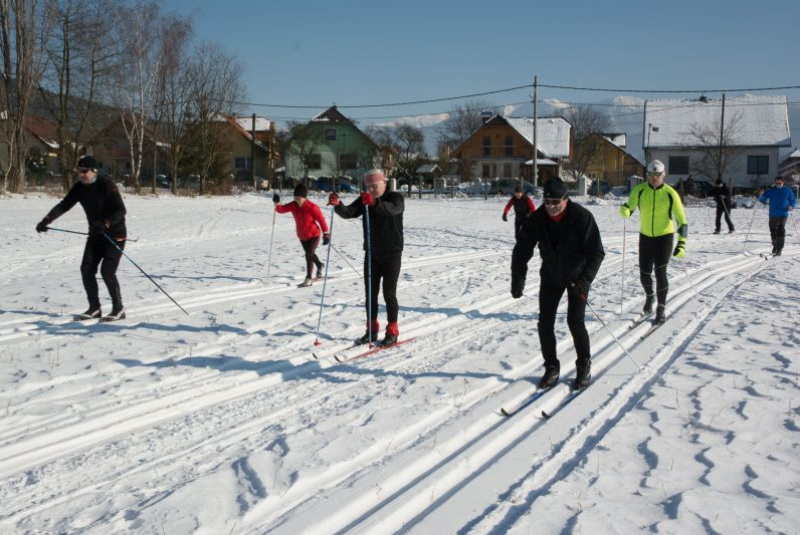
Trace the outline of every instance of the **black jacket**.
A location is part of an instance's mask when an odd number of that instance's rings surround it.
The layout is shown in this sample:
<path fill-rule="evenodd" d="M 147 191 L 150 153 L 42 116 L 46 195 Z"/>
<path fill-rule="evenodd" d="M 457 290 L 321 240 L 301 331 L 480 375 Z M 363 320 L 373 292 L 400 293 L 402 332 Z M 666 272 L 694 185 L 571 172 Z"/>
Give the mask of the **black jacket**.
<path fill-rule="evenodd" d="M 525 221 L 518 235 L 512 258 L 512 290 L 522 292 L 525 285 L 528 263 L 533 254 L 534 247 L 538 244 L 542 261 L 540 272 L 542 284 L 553 284 L 565 289 L 570 283 L 580 281 L 587 290 L 597 274 L 605 255 L 598 227 L 591 213 L 583 207 L 569 201 L 563 218 L 558 223 L 551 219 L 544 208 L 537 210 Z"/>
<path fill-rule="evenodd" d="M 126 211 L 122 198 L 116 186 L 112 180 L 98 177 L 93 183 L 86 185 L 79 181 L 74 184 L 63 200 L 52 209 L 47 216 L 51 221 L 56 219 L 71 209 L 76 203 L 80 203 L 84 210 L 89 223 L 96 221 L 107 222 L 107 234 L 113 238 L 125 238 L 127 234 L 125 219 Z"/>
<path fill-rule="evenodd" d="M 730 212 L 731 204 L 731 194 L 726 184 L 722 184 L 720 188 L 715 186 L 714 191 L 714 199 L 718 207 L 724 206 Z"/>
<path fill-rule="evenodd" d="M 369 231 L 372 257 L 376 258 L 396 256 L 402 253 L 404 243 L 403 228 L 404 197 L 399 192 L 387 191 L 380 197 L 376 198 L 373 206 L 369 207 Z M 365 208 L 359 196 L 354 202 L 347 206 L 341 205 L 335 206 L 334 211 L 343 218 L 348 219 L 363 216 Z M 367 250 L 367 231 L 366 218 L 364 218 L 362 226 L 364 237 L 364 250 Z"/>

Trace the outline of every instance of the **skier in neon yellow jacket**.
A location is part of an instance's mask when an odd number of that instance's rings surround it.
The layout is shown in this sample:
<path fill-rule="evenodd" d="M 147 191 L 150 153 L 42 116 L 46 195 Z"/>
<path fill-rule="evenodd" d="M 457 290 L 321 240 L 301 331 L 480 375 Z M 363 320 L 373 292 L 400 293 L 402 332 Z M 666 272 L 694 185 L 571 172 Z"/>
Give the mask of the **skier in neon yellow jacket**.
<path fill-rule="evenodd" d="M 638 206 L 641 215 L 639 249 L 640 280 L 646 295 L 643 314 L 652 314 L 653 301 L 657 301 L 655 323 L 663 323 L 665 319 L 665 307 L 668 290 L 667 268 L 671 254 L 681 259 L 685 254 L 685 245 L 688 234 L 688 224 L 679 195 L 672 187 L 664 183 L 665 171 L 664 165 L 660 160 L 655 160 L 648 165 L 648 180 L 634 187 L 627 202 L 621 206 L 619 214 L 627 219 Z M 673 251 L 674 234 L 676 230 L 673 218 L 677 224 L 678 242 Z M 656 290 L 654 294 L 652 273 L 655 268 Z"/>

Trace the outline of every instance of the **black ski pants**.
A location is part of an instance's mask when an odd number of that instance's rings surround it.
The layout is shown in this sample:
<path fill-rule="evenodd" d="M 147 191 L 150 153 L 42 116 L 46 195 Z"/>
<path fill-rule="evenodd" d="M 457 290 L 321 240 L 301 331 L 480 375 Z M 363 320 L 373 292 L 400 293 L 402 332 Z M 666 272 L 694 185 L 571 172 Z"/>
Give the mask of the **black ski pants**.
<path fill-rule="evenodd" d="M 120 286 L 116 274 L 122 254 L 105 236 L 90 236 L 87 240 L 80 268 L 84 287 L 89 303 L 90 309 L 95 309 L 100 307 L 96 274 L 101 263 L 100 272 L 112 300 L 112 307 L 118 309 L 123 307 Z M 123 250 L 125 246 L 125 239 L 115 241 L 116 245 Z"/>
<path fill-rule="evenodd" d="M 784 217 L 769 217 L 769 226 L 772 244 L 773 246 L 773 253 L 780 253 L 784 247 L 785 239 L 785 225 L 788 218 Z"/>
<path fill-rule="evenodd" d="M 653 296 L 653 282 L 652 273 L 655 269 L 656 289 L 656 296 L 658 305 L 665 305 L 669 287 L 667 275 L 667 268 L 673 249 L 674 234 L 669 234 L 657 237 L 650 237 L 640 234 L 639 247 L 639 258 L 640 280 L 647 296 Z"/>
<path fill-rule="evenodd" d="M 367 298 L 367 310 L 370 318 L 375 322 L 378 314 L 378 299 L 381 283 L 383 284 L 383 293 L 387 314 L 388 323 L 396 323 L 398 319 L 399 306 L 396 294 L 401 265 L 401 255 L 394 255 L 386 257 L 373 257 L 371 265 L 368 270 L 367 257 L 364 262 L 364 272 L 365 294 Z M 371 270 L 371 285 L 368 285 L 369 278 L 368 274 Z M 372 290 L 370 295 L 367 288 Z"/>
<path fill-rule="evenodd" d="M 301 242 L 305 253 L 306 269 L 307 270 L 306 275 L 307 278 L 312 278 L 313 269 L 316 264 L 316 268 L 321 268 L 323 264 L 317 256 L 315 252 L 319 242 L 320 236 L 315 237 Z"/>
<path fill-rule="evenodd" d="M 716 211 L 715 229 L 718 233 L 721 228 L 721 219 L 723 215 L 724 215 L 729 231 L 734 231 L 734 226 L 730 217 L 730 210 L 726 204 L 717 204 Z"/>
<path fill-rule="evenodd" d="M 589 336 L 584 323 L 585 319 L 586 302 L 581 300 L 579 291 L 575 288 L 565 289 L 560 287 L 560 285 L 542 280 L 539 291 L 539 310 L 538 331 L 541 349 L 544 359 L 546 368 L 560 368 L 556 349 L 557 345 L 554 331 L 556 315 L 559 303 L 565 291 L 567 292 L 568 303 L 567 310 L 567 323 L 572 336 L 577 356 L 576 367 L 580 369 L 590 366 L 591 360 Z"/>

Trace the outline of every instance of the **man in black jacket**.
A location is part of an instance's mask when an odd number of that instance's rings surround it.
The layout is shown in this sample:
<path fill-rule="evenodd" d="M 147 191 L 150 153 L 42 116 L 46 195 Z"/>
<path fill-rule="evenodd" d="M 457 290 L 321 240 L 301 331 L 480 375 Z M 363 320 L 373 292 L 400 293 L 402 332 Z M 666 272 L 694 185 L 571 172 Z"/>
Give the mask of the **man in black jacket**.
<path fill-rule="evenodd" d="M 714 234 L 719 234 L 721 229 L 721 218 L 723 213 L 730 233 L 734 233 L 734 227 L 730 216 L 730 212 L 732 205 L 731 195 L 727 185 L 725 185 L 722 179 L 716 179 L 715 188 L 713 193 L 716 204 L 716 212 L 715 229 Z"/>
<path fill-rule="evenodd" d="M 368 320 L 366 334 L 356 342 L 362 344 L 376 339 L 380 329 L 377 300 L 382 279 L 388 321 L 382 347 L 397 343 L 399 334 L 398 319 L 399 306 L 396 295 L 397 283 L 399 278 L 403 245 L 403 224 L 404 198 L 399 192 L 387 191 L 386 179 L 382 170 L 374 169 L 367 172 L 364 178 L 367 191 L 348 206 L 343 206 L 335 193 L 330 193 L 329 202 L 340 217 L 347 219 L 362 216 L 368 208 L 369 230 L 366 217 L 363 222 L 364 242 L 364 250 L 370 252 L 369 259 L 365 254 L 364 269 L 365 290 L 367 302 Z M 371 281 L 368 280 L 368 261 L 371 261 Z M 367 248 L 367 235 L 371 246 Z M 371 294 L 366 290 L 371 287 Z"/>
<path fill-rule="evenodd" d="M 512 276 L 511 293 L 514 298 L 520 298 L 524 289 L 528 262 L 532 256 L 534 247 L 538 244 L 542 262 L 540 270 L 539 313 L 538 330 L 541 348 L 545 363 L 545 372 L 539 383 L 539 388 L 548 388 L 557 382 L 560 374 L 560 365 L 557 357 L 554 327 L 558 303 L 566 290 L 568 298 L 567 323 L 572 334 L 577 356 L 576 367 L 577 371 L 573 389 L 585 388 L 591 382 L 591 358 L 589 337 L 584 323 L 587 295 L 604 257 L 604 251 L 598 227 L 591 213 L 581 206 L 573 203 L 567 197 L 567 189 L 561 178 L 553 177 L 544 185 L 544 209 L 536 210 L 524 223 L 517 239 L 512 258 Z"/>
<path fill-rule="evenodd" d="M 120 287 L 116 273 L 122 254 L 120 250 L 124 249 L 127 233 L 125 221 L 126 210 L 120 194 L 115 184 L 110 179 L 97 177 L 97 161 L 89 155 L 80 158 L 76 168 L 79 179 L 73 186 L 62 201 L 55 206 L 36 227 L 37 232 L 47 232 L 49 224 L 71 209 L 76 203 L 80 203 L 85 212 L 89 227 L 89 234 L 84 251 L 81 267 L 82 280 L 89 302 L 89 309 L 76 317 L 82 320 L 102 317 L 96 278 L 98 267 L 102 261 L 101 274 L 112 300 L 112 312 L 103 320 L 110 321 L 125 318 Z M 115 247 L 106 236 L 111 237 L 119 248 Z"/>

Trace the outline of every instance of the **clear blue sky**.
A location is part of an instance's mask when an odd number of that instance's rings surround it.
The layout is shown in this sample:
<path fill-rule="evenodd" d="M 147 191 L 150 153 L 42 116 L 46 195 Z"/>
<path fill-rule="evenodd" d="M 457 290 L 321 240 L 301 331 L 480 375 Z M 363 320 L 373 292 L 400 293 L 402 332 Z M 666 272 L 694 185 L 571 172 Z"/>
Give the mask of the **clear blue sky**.
<path fill-rule="evenodd" d="M 309 118 L 334 102 L 340 105 L 385 103 L 450 97 L 531 84 L 535 74 L 541 84 L 607 88 L 645 89 L 743 88 L 800 85 L 800 31 L 800 1 L 674 0 L 670 2 L 510 1 L 349 1 L 165 0 L 164 9 L 193 16 L 196 38 L 216 41 L 244 64 L 247 100 L 260 103 L 321 106 L 314 110 L 244 107 L 241 111 L 276 118 Z M 445 102 L 418 106 L 342 111 L 353 119 L 445 112 L 455 103 Z M 617 95 L 542 88 L 539 97 L 578 102 L 594 102 Z M 528 100 L 529 90 L 484 97 L 497 105 Z M 800 102 L 800 90 L 755 94 L 786 94 L 791 102 Z M 678 98 L 698 95 L 635 94 L 643 98 Z"/>

